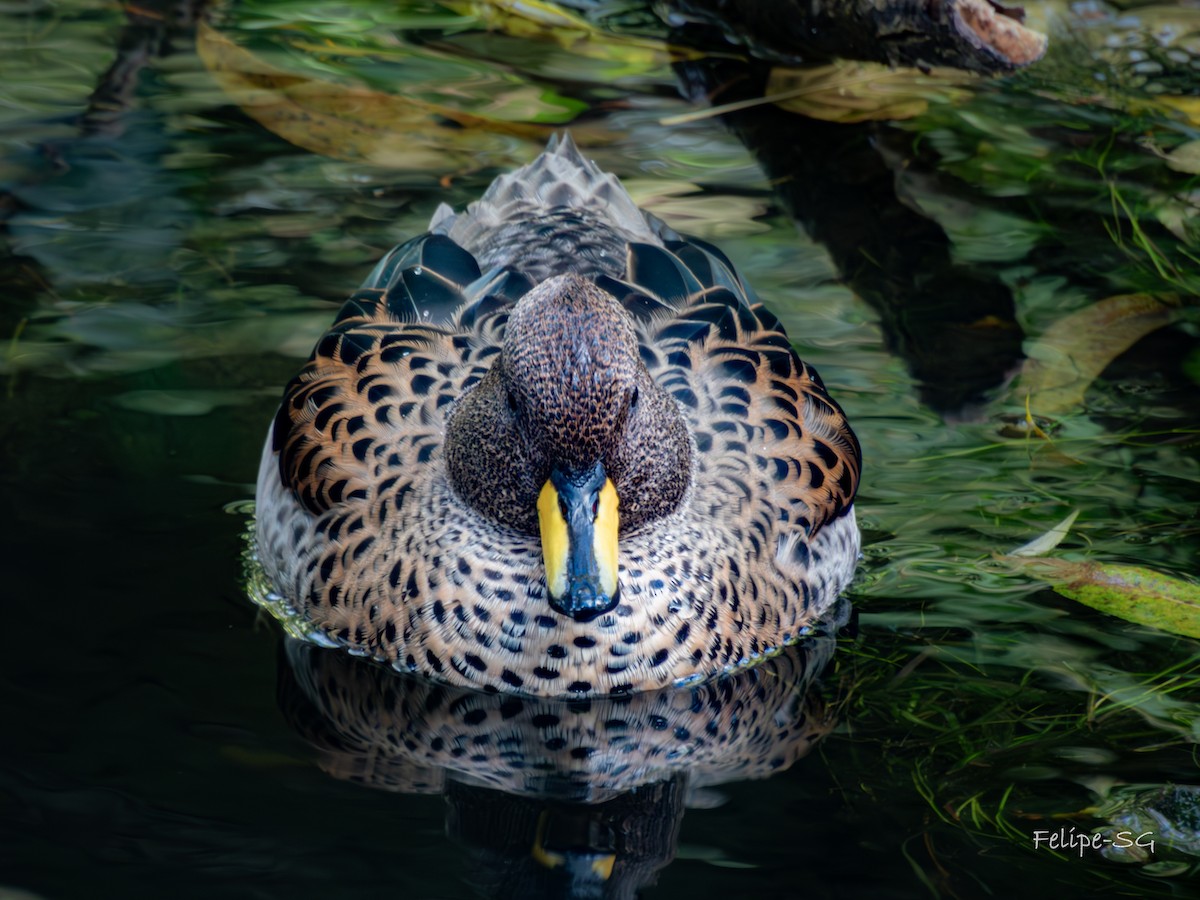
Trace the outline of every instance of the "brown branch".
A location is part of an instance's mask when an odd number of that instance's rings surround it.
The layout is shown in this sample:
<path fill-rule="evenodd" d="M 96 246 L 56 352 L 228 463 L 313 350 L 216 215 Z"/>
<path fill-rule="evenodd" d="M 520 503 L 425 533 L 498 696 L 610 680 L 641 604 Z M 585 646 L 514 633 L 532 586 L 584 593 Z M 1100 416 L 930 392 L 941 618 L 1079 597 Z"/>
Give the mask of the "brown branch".
<path fill-rule="evenodd" d="M 1046 50 L 1046 36 L 1023 25 L 1023 10 L 986 0 L 771 0 L 670 0 L 669 9 L 721 29 L 729 38 L 747 47 L 753 55 L 772 62 L 806 62 L 839 57 L 920 67 L 950 66 L 983 73 L 1004 73 L 1037 61 Z"/>

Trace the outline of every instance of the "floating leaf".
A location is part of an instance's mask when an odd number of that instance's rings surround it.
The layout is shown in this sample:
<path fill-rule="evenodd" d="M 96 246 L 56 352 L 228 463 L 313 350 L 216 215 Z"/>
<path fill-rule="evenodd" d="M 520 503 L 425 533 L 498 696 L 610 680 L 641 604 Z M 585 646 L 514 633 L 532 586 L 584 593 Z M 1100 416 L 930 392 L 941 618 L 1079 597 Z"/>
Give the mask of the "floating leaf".
<path fill-rule="evenodd" d="M 113 402 L 124 409 L 158 415 L 183 416 L 195 416 L 206 415 L 221 406 L 238 405 L 254 400 L 257 392 L 249 390 L 162 390 L 146 389 L 125 392 L 113 398 Z"/>
<path fill-rule="evenodd" d="M 1200 245 L 1200 191 L 1182 194 L 1170 198 L 1156 207 L 1153 213 L 1158 222 L 1183 244 L 1192 246 Z"/>
<path fill-rule="evenodd" d="M 1067 535 L 1069 530 L 1080 513 L 1078 509 L 1073 511 L 1063 520 L 1044 534 L 1009 552 L 1009 556 L 1026 557 L 1040 556 L 1054 549 Z"/>
<path fill-rule="evenodd" d="M 1042 557 L 1016 559 L 1021 566 L 1049 583 L 1055 592 L 1095 609 L 1131 622 L 1190 637 L 1200 638 L 1200 585 L 1140 567 L 1092 562 L 1078 562 Z"/>
<path fill-rule="evenodd" d="M 945 103 L 970 96 L 961 86 L 971 82 L 975 76 L 957 69 L 935 68 L 926 73 L 914 68 L 893 68 L 882 64 L 862 62 L 836 61 L 827 65 L 801 68 L 776 68 L 772 70 L 766 90 L 767 99 L 789 111 L 825 121 L 845 123 L 912 118 L 926 112 L 930 101 Z"/>
<path fill-rule="evenodd" d="M 1168 153 L 1162 150 L 1152 138 L 1146 137 L 1138 142 L 1160 158 L 1166 161 L 1167 166 L 1173 170 L 1189 174 L 1200 174 L 1200 140 L 1194 140 L 1186 142 Z"/>
<path fill-rule="evenodd" d="M 512 147 L 501 135 L 544 141 L 553 130 L 548 127 L 493 118 L 416 98 L 332 82 L 277 68 L 234 42 L 209 25 L 201 22 L 197 29 L 197 47 L 200 58 L 223 89 L 245 112 L 266 128 L 293 144 L 323 155 L 411 169 L 444 170 L 449 167 L 446 152 L 457 150 L 465 161 L 475 160 L 480 153 L 500 153 L 507 159 Z"/>
<path fill-rule="evenodd" d="M 1166 155 L 1166 162 L 1168 167 L 1176 171 L 1191 174 L 1200 174 L 1200 140 L 1194 140 L 1185 143 L 1176 148 Z"/>
<path fill-rule="evenodd" d="M 1081 406 L 1087 388 L 1113 360 L 1145 335 L 1169 323 L 1177 316 L 1180 305 L 1179 297 L 1171 295 L 1130 294 L 1111 297 L 1056 321 L 1027 350 L 1027 359 L 1013 393 L 1017 398 L 1028 397 L 1028 404 L 1034 415 L 1054 415 Z"/>
<path fill-rule="evenodd" d="M 684 181 L 672 181 L 659 177 L 652 179 L 623 179 L 622 184 L 640 208 L 652 213 L 688 235 L 714 241 L 736 235 L 760 233 L 770 231 L 769 226 L 759 220 L 766 212 L 766 205 L 761 199 L 705 192 L 699 185 Z"/>
<path fill-rule="evenodd" d="M 624 74 L 661 67 L 682 59 L 693 59 L 703 55 L 697 52 L 670 46 L 660 41 L 603 31 L 584 18 L 552 3 L 529 0 L 451 0 L 445 6 L 463 13 L 473 15 L 491 30 L 503 32 L 511 36 L 552 42 L 575 54 L 593 59 L 617 61 L 627 66 Z"/>
<path fill-rule="evenodd" d="M 1193 125 L 1200 125 L 1200 96 L 1189 96 L 1161 95 L 1153 98 L 1151 103 L 1163 105 L 1176 112 L 1181 113 L 1188 122 Z"/>

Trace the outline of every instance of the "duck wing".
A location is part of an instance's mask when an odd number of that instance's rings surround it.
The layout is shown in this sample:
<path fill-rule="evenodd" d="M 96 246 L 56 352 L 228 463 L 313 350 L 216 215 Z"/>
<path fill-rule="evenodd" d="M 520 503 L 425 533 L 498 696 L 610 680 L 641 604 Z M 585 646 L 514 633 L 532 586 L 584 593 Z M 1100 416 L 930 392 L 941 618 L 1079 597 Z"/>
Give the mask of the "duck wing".
<path fill-rule="evenodd" d="M 489 355 L 499 350 L 499 334 L 482 335 L 477 328 L 501 329 L 505 317 L 488 314 L 508 308 L 532 286 L 522 275 L 501 269 L 482 274 L 474 257 L 444 235 L 426 234 L 395 248 L 382 259 L 360 289 L 345 302 L 329 331 L 320 339 L 304 367 L 287 385 L 273 425 L 272 448 L 279 453 L 280 477 L 309 512 L 319 515 L 346 500 L 367 500 L 380 453 L 389 467 L 404 470 L 406 463 L 423 464 L 441 450 L 442 409 L 485 374 Z"/>
<path fill-rule="evenodd" d="M 596 282 L 620 300 L 637 322 L 643 359 L 654 378 L 689 412 L 699 452 L 722 470 L 731 498 L 756 496 L 765 482 L 780 515 L 799 531 L 787 551 L 806 555 L 806 540 L 851 507 L 861 474 L 861 448 L 842 410 L 829 394 L 815 369 L 798 358 L 779 320 L 762 305 L 722 252 L 701 240 L 666 240 L 662 246 L 630 243 L 623 278 L 601 277 Z M 763 531 L 778 527 L 766 521 Z"/>

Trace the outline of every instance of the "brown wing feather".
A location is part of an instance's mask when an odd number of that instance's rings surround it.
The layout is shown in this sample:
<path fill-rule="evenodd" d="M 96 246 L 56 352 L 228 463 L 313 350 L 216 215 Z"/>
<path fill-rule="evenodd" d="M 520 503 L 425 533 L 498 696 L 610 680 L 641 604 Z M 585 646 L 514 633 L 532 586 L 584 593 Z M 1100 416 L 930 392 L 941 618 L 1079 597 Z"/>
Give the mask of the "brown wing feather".
<path fill-rule="evenodd" d="M 808 531 L 810 535 L 843 513 L 852 504 L 857 492 L 861 471 L 861 447 L 840 406 L 830 397 L 815 369 L 800 359 L 794 351 L 760 343 L 762 339 L 781 334 L 773 331 L 745 337 L 747 345 L 762 352 L 764 359 L 758 370 L 758 401 L 751 414 L 777 439 L 770 447 L 769 459 L 788 466 L 789 477 L 776 482 L 774 491 L 790 500 L 793 506 L 807 506 Z"/>
<path fill-rule="evenodd" d="M 685 372 L 689 393 L 697 407 L 693 426 L 713 442 L 713 456 L 719 466 L 723 454 L 731 459 L 752 460 L 757 470 L 755 477 L 769 484 L 769 491 L 788 519 L 810 536 L 843 513 L 854 501 L 861 470 L 861 448 L 842 410 L 828 394 L 814 369 L 800 360 L 769 314 L 759 305 L 739 309 L 689 339 L 671 338 L 660 345 L 666 368 Z M 696 312 L 698 306 L 687 306 L 661 325 L 660 333 L 669 333 L 678 320 L 694 322 L 712 314 Z M 659 376 L 668 384 L 680 377 L 659 372 Z"/>
<path fill-rule="evenodd" d="M 406 454 L 420 455 L 427 441 L 440 442 L 434 420 L 440 419 L 438 399 L 450 378 L 447 366 L 438 364 L 455 354 L 451 334 L 442 327 L 394 321 L 382 303 L 368 303 L 364 291 L 355 296 L 360 311 L 343 319 L 320 341 L 306 365 L 288 385 L 274 425 L 274 448 L 279 452 L 280 477 L 309 511 L 318 515 L 345 501 L 368 498 L 378 468 L 398 465 Z"/>
<path fill-rule="evenodd" d="M 763 537 L 773 530 L 790 540 L 795 526 L 808 538 L 851 506 L 861 471 L 860 447 L 840 407 L 830 398 L 815 370 L 797 357 L 777 318 L 754 300 L 753 292 L 718 249 L 698 240 L 668 241 L 664 247 L 629 244 L 624 281 L 601 278 L 600 284 L 620 299 L 636 320 L 646 362 L 661 385 L 692 411 L 692 428 L 703 443 L 714 486 L 712 501 L 736 505 L 739 497 L 748 503 L 743 509 L 752 516 L 765 518 L 756 526 Z M 794 528 L 780 528 L 781 518 Z"/>

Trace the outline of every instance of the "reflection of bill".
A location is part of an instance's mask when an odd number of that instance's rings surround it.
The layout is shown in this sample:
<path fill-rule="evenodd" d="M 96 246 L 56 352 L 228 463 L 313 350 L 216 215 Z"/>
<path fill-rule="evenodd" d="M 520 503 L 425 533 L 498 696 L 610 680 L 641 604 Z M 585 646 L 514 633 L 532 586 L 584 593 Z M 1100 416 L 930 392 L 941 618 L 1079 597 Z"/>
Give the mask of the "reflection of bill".
<path fill-rule="evenodd" d="M 297 641 L 287 642 L 279 702 L 291 725 L 318 751 L 320 765 L 334 777 L 397 793 L 439 793 L 445 798 L 447 835 L 468 852 L 474 886 L 497 900 L 551 896 L 633 898 L 674 858 L 683 811 L 721 802 L 713 787 L 726 782 L 764 778 L 788 768 L 834 728 L 832 705 L 811 686 L 833 655 L 836 632 L 849 620 L 849 602 L 843 598 L 802 643 L 751 669 L 686 688 L 578 701 L 466 691 L 396 673 L 387 667 Z"/>
<path fill-rule="evenodd" d="M 1033 834 L 1034 849 L 1067 850 L 1076 851 L 1081 858 L 1087 850 L 1099 851 L 1110 846 L 1117 849 L 1142 848 L 1152 854 L 1155 846 L 1153 831 L 1136 834 L 1130 831 L 1119 831 L 1109 834 L 1101 832 L 1093 833 L 1085 833 L 1072 828 L 1063 828 L 1056 831 L 1044 830 L 1035 830 Z"/>

